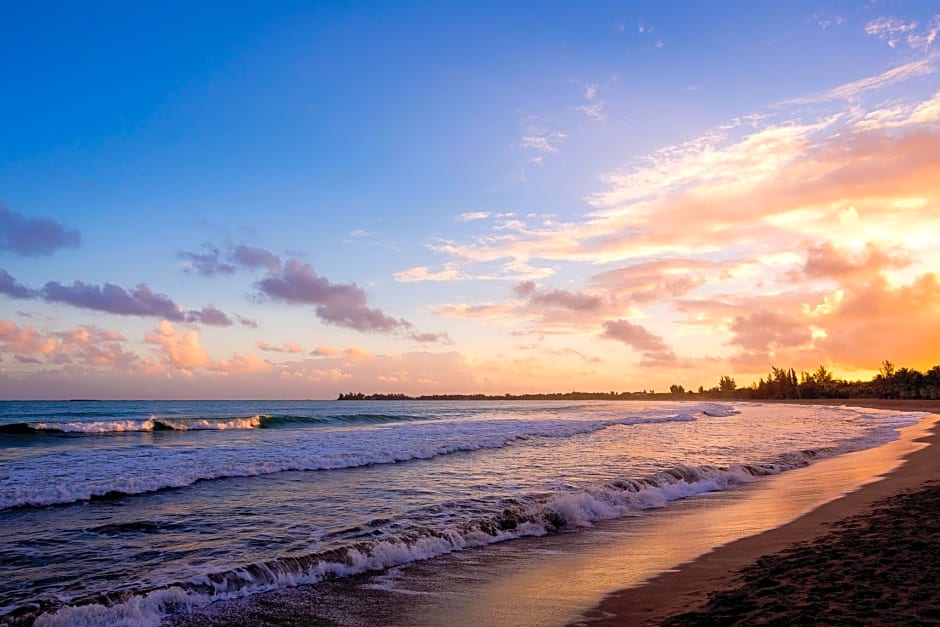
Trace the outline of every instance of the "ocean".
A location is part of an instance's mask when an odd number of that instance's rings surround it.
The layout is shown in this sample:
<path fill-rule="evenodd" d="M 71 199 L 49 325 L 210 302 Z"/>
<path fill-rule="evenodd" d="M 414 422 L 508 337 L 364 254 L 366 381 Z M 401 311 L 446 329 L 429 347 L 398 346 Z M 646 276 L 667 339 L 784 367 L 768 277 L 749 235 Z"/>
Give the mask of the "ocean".
<path fill-rule="evenodd" d="M 655 523 L 652 513 L 704 495 L 729 490 L 824 459 L 881 445 L 897 438 L 899 429 L 916 423 L 924 414 L 855 408 L 731 402 L 400 401 L 74 401 L 0 403 L 0 623 L 75 624 L 157 624 L 191 618 L 221 602 L 274 595 L 303 585 L 328 590 L 362 574 L 408 576 L 408 564 L 434 580 L 435 567 L 449 571 L 493 546 L 525 546 L 527 551 L 588 542 L 609 520 L 625 526 Z"/>

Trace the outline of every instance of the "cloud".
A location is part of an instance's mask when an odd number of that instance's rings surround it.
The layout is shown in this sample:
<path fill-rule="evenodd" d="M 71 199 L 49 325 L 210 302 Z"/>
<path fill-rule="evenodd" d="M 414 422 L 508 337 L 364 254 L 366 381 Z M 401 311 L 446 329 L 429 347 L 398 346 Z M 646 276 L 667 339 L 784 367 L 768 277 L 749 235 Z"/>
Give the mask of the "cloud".
<path fill-rule="evenodd" d="M 821 103 L 839 100 L 850 100 L 855 99 L 868 92 L 880 89 L 908 80 L 933 74 L 936 70 L 934 63 L 936 57 L 933 55 L 928 57 L 917 59 L 890 69 L 880 74 L 849 82 L 817 95 L 800 97 L 786 100 L 779 104 L 780 107 Z"/>
<path fill-rule="evenodd" d="M 185 319 L 189 322 L 196 322 L 208 325 L 228 327 L 235 323 L 225 313 L 212 305 L 208 305 L 200 310 L 187 312 Z"/>
<path fill-rule="evenodd" d="M 68 286 L 55 281 L 49 281 L 41 290 L 41 297 L 48 302 L 62 303 L 86 309 L 101 311 L 120 315 L 155 316 L 169 320 L 182 321 L 186 317 L 181 307 L 166 295 L 154 292 L 144 283 L 139 284 L 135 289 L 127 290 L 110 282 L 100 286 L 77 281 Z"/>
<path fill-rule="evenodd" d="M 280 345 L 274 345 L 260 340 L 256 341 L 256 346 L 261 350 L 271 352 L 278 352 L 294 354 L 302 353 L 303 351 L 302 347 L 295 342 L 288 341 L 283 343 Z"/>
<path fill-rule="evenodd" d="M 361 332 L 392 332 L 410 328 L 411 324 L 402 319 L 396 319 L 387 315 L 379 309 L 367 307 L 366 293 L 357 284 L 334 284 L 324 277 L 318 276 L 309 264 L 303 264 L 296 259 L 290 259 L 276 271 L 271 271 L 255 284 L 258 289 L 266 298 L 290 304 L 314 305 L 317 317 L 325 322 L 354 329 Z"/>
<path fill-rule="evenodd" d="M 860 277 L 869 277 L 890 269 L 900 269 L 910 266 L 914 261 L 910 252 L 899 248 L 889 249 L 875 242 L 868 242 L 861 254 L 854 256 L 828 242 L 824 242 L 818 245 L 810 247 L 803 269 L 803 275 L 808 278 L 830 278 L 843 280 Z"/>
<path fill-rule="evenodd" d="M 4 294 L 12 298 L 25 299 L 35 298 L 35 295 L 33 291 L 16 281 L 16 279 L 3 269 L 0 269 L 0 294 Z"/>
<path fill-rule="evenodd" d="M 244 245 L 239 245 L 234 248 L 231 257 L 235 262 L 244 267 L 253 269 L 264 268 L 271 270 L 276 270 L 280 265 L 280 258 L 266 249 Z"/>
<path fill-rule="evenodd" d="M 585 104 L 574 108 L 583 113 L 589 118 L 597 122 L 602 122 L 607 120 L 606 114 L 604 111 L 604 102 L 593 102 L 595 103 Z"/>
<path fill-rule="evenodd" d="M 245 327 L 254 329 L 258 328 L 258 324 L 255 320 L 236 314 L 236 318 L 239 323 L 240 324 Z"/>
<path fill-rule="evenodd" d="M 590 101 L 594 99 L 597 94 L 598 90 L 598 85 L 594 83 L 591 83 L 584 86 L 584 96 L 586 100 Z"/>
<path fill-rule="evenodd" d="M 126 338 L 118 332 L 104 329 L 91 325 L 79 325 L 62 332 L 43 333 L 28 325 L 19 326 L 8 320 L 0 320 L 0 353 L 16 353 L 16 361 L 21 364 L 40 365 L 46 364 L 113 369 L 120 369 L 126 372 L 134 371 L 138 368 L 140 361 L 139 357 L 133 353 L 124 349 Z"/>
<path fill-rule="evenodd" d="M 780 312 L 763 310 L 745 315 L 736 316 L 730 326 L 732 334 L 731 343 L 751 352 L 758 351 L 764 353 L 769 353 L 778 348 L 787 347 L 806 346 L 812 341 L 812 334 L 801 315 L 795 318 Z"/>
<path fill-rule="evenodd" d="M 917 28 L 918 23 L 913 21 L 907 22 L 898 19 L 887 17 L 881 17 L 868 23 L 865 28 L 866 33 L 887 42 L 890 47 L 895 47 L 902 36 L 913 31 Z"/>
<path fill-rule="evenodd" d="M 41 299 L 47 302 L 67 304 L 75 307 L 121 315 L 148 317 L 157 317 L 173 321 L 185 321 L 217 326 L 230 326 L 234 323 L 225 313 L 211 304 L 199 310 L 185 311 L 167 295 L 154 292 L 143 282 L 131 290 L 111 283 L 106 283 L 102 286 L 75 281 L 70 285 L 64 285 L 56 281 L 47 282 L 41 290 L 32 290 L 20 284 L 4 270 L 0 269 L 0 293 L 14 298 L 31 299 Z M 239 317 L 243 325 L 247 319 Z"/>
<path fill-rule="evenodd" d="M 436 272 L 431 271 L 428 266 L 419 266 L 398 272 L 393 275 L 396 281 L 403 282 L 442 281 L 449 281 L 460 280 L 465 278 L 453 264 L 447 264 L 444 269 Z"/>
<path fill-rule="evenodd" d="M 327 346 L 317 346 L 310 354 L 317 357 L 331 357 L 329 358 L 341 357 L 345 360 L 351 362 L 370 361 L 376 356 L 361 348 L 357 347 L 349 347 L 345 349 L 341 349 Z"/>
<path fill-rule="evenodd" d="M 626 320 L 621 319 L 604 322 L 604 330 L 602 335 L 604 338 L 617 340 L 643 353 L 667 353 L 671 351 L 662 338 L 650 332 L 641 325 L 631 323 Z"/>
<path fill-rule="evenodd" d="M 459 222 L 466 222 L 480 220 L 490 217 L 491 212 L 481 211 L 477 211 L 473 212 L 467 212 L 456 215 L 456 220 Z"/>
<path fill-rule="evenodd" d="M 203 245 L 208 251 L 204 253 L 184 252 L 179 255 L 185 260 L 184 265 L 184 271 L 189 272 L 194 272 L 203 276 L 209 277 L 223 275 L 232 275 L 235 271 L 237 266 L 223 260 L 219 249 L 209 244 Z"/>
<path fill-rule="evenodd" d="M 53 219 L 46 217 L 32 218 L 11 210 L 0 202 L 0 251 L 7 251 L 24 256 L 40 256 L 49 255 L 61 248 L 80 246 L 81 236 L 77 230 L 67 229 Z"/>
<path fill-rule="evenodd" d="M 557 131 L 550 132 L 545 130 L 535 129 L 530 128 L 528 133 L 522 137 L 520 145 L 523 149 L 538 152 L 539 156 L 543 154 L 556 154 L 558 151 L 558 144 L 568 136 L 565 133 Z"/>
<path fill-rule="evenodd" d="M 440 332 L 436 333 L 430 332 L 425 332 L 423 333 L 411 333 L 408 337 L 419 343 L 435 343 L 450 344 L 452 341 L 446 332 Z"/>
<path fill-rule="evenodd" d="M 200 343 L 197 331 L 191 330 L 182 333 L 176 330 L 172 323 L 165 320 L 160 322 L 158 327 L 144 337 L 144 341 L 157 347 L 158 352 L 165 363 L 175 368 L 183 370 L 191 370 L 208 366 L 211 362 L 208 352 Z"/>
<path fill-rule="evenodd" d="M 821 13 L 815 13 L 810 17 L 809 21 L 817 26 L 822 30 L 826 30 L 833 26 L 842 26 L 845 22 L 845 18 L 840 15 Z"/>
<path fill-rule="evenodd" d="M 33 326 L 26 324 L 21 327 L 9 320 L 0 320 L 0 352 L 15 353 L 30 355 L 41 355 L 46 356 L 54 353 L 58 344 L 54 338 L 39 333 Z"/>
<path fill-rule="evenodd" d="M 272 364 L 255 355 L 239 353 L 235 353 L 231 358 L 215 361 L 208 364 L 208 369 L 212 371 L 226 375 L 249 374 L 258 374 L 270 371 L 275 367 Z"/>
<path fill-rule="evenodd" d="M 280 258 L 273 253 L 263 248 L 241 244 L 233 246 L 229 244 L 224 251 L 212 244 L 208 243 L 202 245 L 206 252 L 183 252 L 179 255 L 184 259 L 184 271 L 196 273 L 206 277 L 225 276 L 234 274 L 239 267 L 249 269 L 276 269 L 280 264 Z"/>
<path fill-rule="evenodd" d="M 529 281 L 518 284 L 514 289 L 515 293 L 521 297 L 527 298 L 531 304 L 580 312 L 597 312 L 604 306 L 604 300 L 598 296 L 558 289 L 550 290 L 540 290 L 534 282 Z"/>

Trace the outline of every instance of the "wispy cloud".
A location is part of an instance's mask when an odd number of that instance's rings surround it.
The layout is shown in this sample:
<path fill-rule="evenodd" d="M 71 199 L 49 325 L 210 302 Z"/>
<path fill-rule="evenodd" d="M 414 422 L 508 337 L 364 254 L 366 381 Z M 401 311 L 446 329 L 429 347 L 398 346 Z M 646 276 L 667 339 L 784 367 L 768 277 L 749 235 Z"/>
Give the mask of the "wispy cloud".
<path fill-rule="evenodd" d="M 817 12 L 810 17 L 808 21 L 813 24 L 814 24 L 823 30 L 827 30 L 832 27 L 844 25 L 846 21 L 843 16 L 836 14 Z"/>
<path fill-rule="evenodd" d="M 481 220 L 488 218 L 491 214 L 490 212 L 482 211 L 476 211 L 474 212 L 465 212 L 457 215 L 455 219 L 459 222 L 467 222 Z"/>
<path fill-rule="evenodd" d="M 528 133 L 521 138 L 520 146 L 524 149 L 534 151 L 538 153 L 543 153 L 554 154 L 558 152 L 558 144 L 566 138 L 568 134 L 558 131 L 547 131 L 530 129 Z"/>
<path fill-rule="evenodd" d="M 257 340 L 256 343 L 257 348 L 263 351 L 272 352 L 277 352 L 293 354 L 298 354 L 303 352 L 303 348 L 298 343 L 289 341 L 283 343 L 279 345 L 275 345 L 261 340 Z"/>
<path fill-rule="evenodd" d="M 890 47 L 894 48 L 902 38 L 916 29 L 919 24 L 915 21 L 905 21 L 889 17 L 881 17 L 868 23 L 865 28 L 866 33 L 887 42 Z"/>
<path fill-rule="evenodd" d="M 589 118 L 597 122 L 603 122 L 607 120 L 607 114 L 604 112 L 605 102 L 594 102 L 575 107 L 575 110 L 580 111 Z"/>
<path fill-rule="evenodd" d="M 428 266 L 420 266 L 394 273 L 395 280 L 401 282 L 442 281 L 451 281 L 460 280 L 465 278 L 454 264 L 448 264 L 441 270 L 432 272 Z M 2 282 L 0 282 L 0 289 L 2 289 Z"/>
<path fill-rule="evenodd" d="M 880 89 L 915 78 L 931 75 L 936 71 L 936 54 L 923 58 L 917 59 L 890 69 L 880 74 L 849 82 L 817 95 L 794 98 L 781 102 L 779 107 L 830 102 L 840 100 L 850 100 L 855 99 L 865 93 Z"/>

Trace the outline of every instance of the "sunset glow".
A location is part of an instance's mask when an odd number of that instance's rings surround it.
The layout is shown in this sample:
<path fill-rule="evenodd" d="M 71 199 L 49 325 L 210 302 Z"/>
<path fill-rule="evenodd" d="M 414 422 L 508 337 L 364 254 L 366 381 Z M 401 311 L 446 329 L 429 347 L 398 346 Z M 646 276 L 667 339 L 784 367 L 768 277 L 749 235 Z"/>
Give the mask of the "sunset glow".
<path fill-rule="evenodd" d="M 727 374 L 744 386 L 778 366 L 810 371 L 821 365 L 846 378 L 870 378 L 884 360 L 923 370 L 940 363 L 940 8 L 934 3 L 799 3 L 785 5 L 640 3 L 621 7 L 566 3 L 507 8 L 500 3 L 466 5 L 243 8 L 224 16 L 188 8 L 132 9 L 54 20 L 25 4 L 6 12 L 0 46 L 7 95 L 0 102 L 6 128 L 0 140 L 0 398 L 334 398 L 339 392 L 501 393 L 709 388 Z"/>

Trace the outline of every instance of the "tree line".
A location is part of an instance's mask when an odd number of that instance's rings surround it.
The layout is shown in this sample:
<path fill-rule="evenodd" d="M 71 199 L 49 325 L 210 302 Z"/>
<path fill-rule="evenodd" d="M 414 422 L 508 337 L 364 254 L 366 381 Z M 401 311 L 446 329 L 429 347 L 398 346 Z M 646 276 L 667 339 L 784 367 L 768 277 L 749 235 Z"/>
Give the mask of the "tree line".
<path fill-rule="evenodd" d="M 814 372 L 801 371 L 798 376 L 794 369 L 773 366 L 767 376 L 745 387 L 739 387 L 733 377 L 722 374 L 717 385 L 707 389 L 701 386 L 696 391 L 677 384 L 671 385 L 668 393 L 645 390 L 633 392 L 570 392 L 492 395 L 484 394 L 439 394 L 411 396 L 400 393 L 365 394 L 361 392 L 340 393 L 337 401 L 400 401 L 433 400 L 454 401 L 469 400 L 647 400 L 698 397 L 748 400 L 777 399 L 832 399 L 863 398 L 940 400 L 940 366 L 934 366 L 925 372 L 905 367 L 898 368 L 891 362 L 886 360 L 881 363 L 878 374 L 869 381 L 850 381 L 835 377 L 831 371 L 821 364 Z"/>
<path fill-rule="evenodd" d="M 940 366 L 934 366 L 925 372 L 905 367 L 897 368 L 892 362 L 884 360 L 876 376 L 868 381 L 857 380 L 853 381 L 837 378 L 822 364 L 813 372 L 801 372 L 799 378 L 794 369 L 772 367 L 766 378 L 762 377 L 750 386 L 739 388 L 731 376 L 721 376 L 718 385 L 707 390 L 700 387 L 698 393 L 702 395 L 717 398 L 756 399 L 833 399 L 856 398 L 907 399 L 940 400 Z M 680 396 L 685 392 L 682 386 L 674 385 L 670 389 L 670 397 Z"/>

